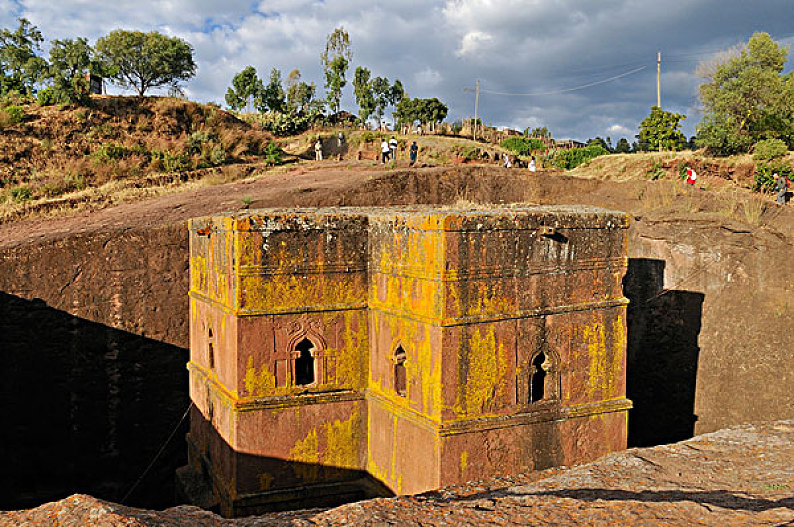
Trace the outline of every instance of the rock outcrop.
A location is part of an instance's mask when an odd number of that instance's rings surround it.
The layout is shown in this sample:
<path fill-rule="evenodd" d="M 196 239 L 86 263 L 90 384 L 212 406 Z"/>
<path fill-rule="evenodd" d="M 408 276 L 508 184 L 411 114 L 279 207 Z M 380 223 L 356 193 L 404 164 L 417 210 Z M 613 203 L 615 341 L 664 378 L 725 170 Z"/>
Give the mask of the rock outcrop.
<path fill-rule="evenodd" d="M 320 526 L 343 525 L 377 526 L 506 525 L 549 525 L 564 526 L 597 525 L 709 526 L 794 525 L 794 420 L 734 427 L 699 436 L 680 443 L 610 454 L 593 463 L 567 469 L 561 468 L 510 478 L 501 478 L 447 488 L 419 495 L 377 499 L 355 503 L 328 510 L 307 510 L 228 520 L 194 507 L 174 507 L 161 512 L 130 508 L 78 494 L 28 511 L 0 513 L 0 525 L 83 526 L 174 527 L 179 526 L 220 527 Z"/>

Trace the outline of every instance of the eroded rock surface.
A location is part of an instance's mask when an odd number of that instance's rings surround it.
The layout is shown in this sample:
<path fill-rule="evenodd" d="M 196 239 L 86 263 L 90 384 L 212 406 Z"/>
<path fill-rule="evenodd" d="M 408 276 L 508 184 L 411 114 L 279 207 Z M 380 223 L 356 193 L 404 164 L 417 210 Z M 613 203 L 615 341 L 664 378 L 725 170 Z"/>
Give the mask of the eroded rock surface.
<path fill-rule="evenodd" d="M 181 506 L 159 512 L 128 508 L 80 494 L 27 511 L 0 513 L 0 525 L 71 526 L 78 525 L 148 527 L 152 526 L 247 527 L 356 525 L 366 526 L 519 525 L 551 525 L 564 526 L 597 525 L 670 526 L 711 525 L 720 527 L 757 525 L 782 526 L 794 525 L 794 419 L 754 425 L 743 425 L 707 434 L 679 443 L 610 454 L 591 464 L 457 486 L 419 495 L 370 500 L 323 511 L 315 510 L 291 512 L 228 520 L 194 507 Z"/>

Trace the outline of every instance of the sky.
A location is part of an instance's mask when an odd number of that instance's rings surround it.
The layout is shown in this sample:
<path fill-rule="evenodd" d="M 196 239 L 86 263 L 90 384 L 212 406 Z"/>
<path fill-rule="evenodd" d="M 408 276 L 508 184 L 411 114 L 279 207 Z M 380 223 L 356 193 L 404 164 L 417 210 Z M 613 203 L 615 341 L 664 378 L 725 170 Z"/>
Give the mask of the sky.
<path fill-rule="evenodd" d="M 777 42 L 794 45 L 794 0 L 410 0 L 385 2 L 377 0 L 113 0 L 0 0 L 0 27 L 14 28 L 18 17 L 27 17 L 48 40 L 87 37 L 91 42 L 115 29 L 153 30 L 184 39 L 194 46 L 198 72 L 183 88 L 190 100 L 221 103 L 234 74 L 251 64 L 265 80 L 272 68 L 278 68 L 284 77 L 295 68 L 322 91 L 323 79 L 320 58 L 327 36 L 339 25 L 349 32 L 353 55 L 349 81 L 356 66 L 366 66 L 376 75 L 400 79 L 410 97 L 437 97 L 449 106 L 448 122 L 470 117 L 474 114 L 474 86 L 480 80 L 479 116 L 486 124 L 523 130 L 528 127 L 546 126 L 556 138 L 588 139 L 596 136 L 634 140 L 639 124 L 656 102 L 657 52 L 661 52 L 661 107 L 687 116 L 682 128 L 687 137 L 693 134 L 701 116 L 696 92 L 702 80 L 694 73 L 699 62 L 748 39 L 756 31 L 768 32 Z M 347 82 L 341 108 L 357 113 L 351 82 Z M 786 70 L 791 70 L 794 54 L 790 52 Z"/>

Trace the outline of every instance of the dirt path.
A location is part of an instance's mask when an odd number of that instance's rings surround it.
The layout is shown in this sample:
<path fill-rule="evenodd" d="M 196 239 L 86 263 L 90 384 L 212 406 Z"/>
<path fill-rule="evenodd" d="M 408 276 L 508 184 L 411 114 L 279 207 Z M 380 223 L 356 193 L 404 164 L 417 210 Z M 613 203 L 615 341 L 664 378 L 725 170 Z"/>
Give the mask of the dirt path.
<path fill-rule="evenodd" d="M 0 247 L 12 246 L 21 243 L 101 230 L 144 228 L 176 222 L 221 211 L 234 211 L 244 208 L 247 198 L 251 198 L 250 207 L 294 206 L 296 202 L 307 201 L 308 195 L 327 196 L 335 194 L 341 189 L 359 184 L 374 176 L 382 173 L 387 169 L 366 163 L 346 162 L 328 162 L 320 164 L 304 163 L 270 172 L 258 178 L 182 192 L 147 200 L 124 204 L 98 211 L 87 212 L 67 217 L 24 220 L 0 225 Z"/>

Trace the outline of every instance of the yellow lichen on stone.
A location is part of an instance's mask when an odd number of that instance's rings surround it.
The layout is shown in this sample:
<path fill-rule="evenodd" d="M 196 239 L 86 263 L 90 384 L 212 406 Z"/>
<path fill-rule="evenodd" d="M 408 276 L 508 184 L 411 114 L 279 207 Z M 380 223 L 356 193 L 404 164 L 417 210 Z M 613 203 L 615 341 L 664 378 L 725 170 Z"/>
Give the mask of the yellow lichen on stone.
<path fill-rule="evenodd" d="M 454 409 L 457 414 L 462 417 L 473 416 L 489 412 L 496 400 L 503 395 L 506 388 L 504 377 L 507 358 L 503 343 L 497 344 L 494 327 L 489 327 L 483 336 L 479 328 L 461 342 L 458 359 L 466 372 L 466 380 L 459 385 L 456 403 Z"/>
<path fill-rule="evenodd" d="M 587 392 L 588 396 L 593 397 L 598 391 L 606 389 L 605 383 L 609 382 L 606 345 L 605 330 L 603 323 L 594 314 L 594 319 L 592 323 L 584 327 L 582 337 L 587 346 L 588 355 L 590 362 L 588 371 Z"/>
<path fill-rule="evenodd" d="M 304 482 L 308 483 L 317 481 L 319 477 L 319 461 L 320 457 L 319 450 L 319 443 L 317 431 L 313 429 L 302 440 L 298 440 L 294 445 L 289 454 L 289 459 L 295 462 L 293 469 L 296 476 Z"/>
<path fill-rule="evenodd" d="M 349 469 L 359 469 L 359 447 L 361 443 L 361 424 L 359 410 L 353 409 L 350 418 L 344 421 L 336 420 L 332 423 L 326 424 L 325 428 L 327 440 L 327 449 L 322 459 L 323 465 Z"/>
<path fill-rule="evenodd" d="M 462 451 L 460 457 L 460 472 L 461 478 L 465 478 L 468 465 L 468 454 L 466 451 Z"/>
<path fill-rule="evenodd" d="M 253 363 L 253 357 L 249 356 L 246 363 L 246 371 L 244 381 L 246 390 L 250 396 L 260 397 L 274 394 L 276 383 L 275 377 L 264 364 L 258 372 Z"/>
<path fill-rule="evenodd" d="M 344 331 L 342 337 L 342 349 L 337 351 L 337 361 L 336 377 L 338 387 L 362 388 L 367 376 L 369 360 L 369 348 L 367 314 L 365 312 L 348 310 L 344 312 Z M 358 328 L 354 329 L 354 322 Z"/>

